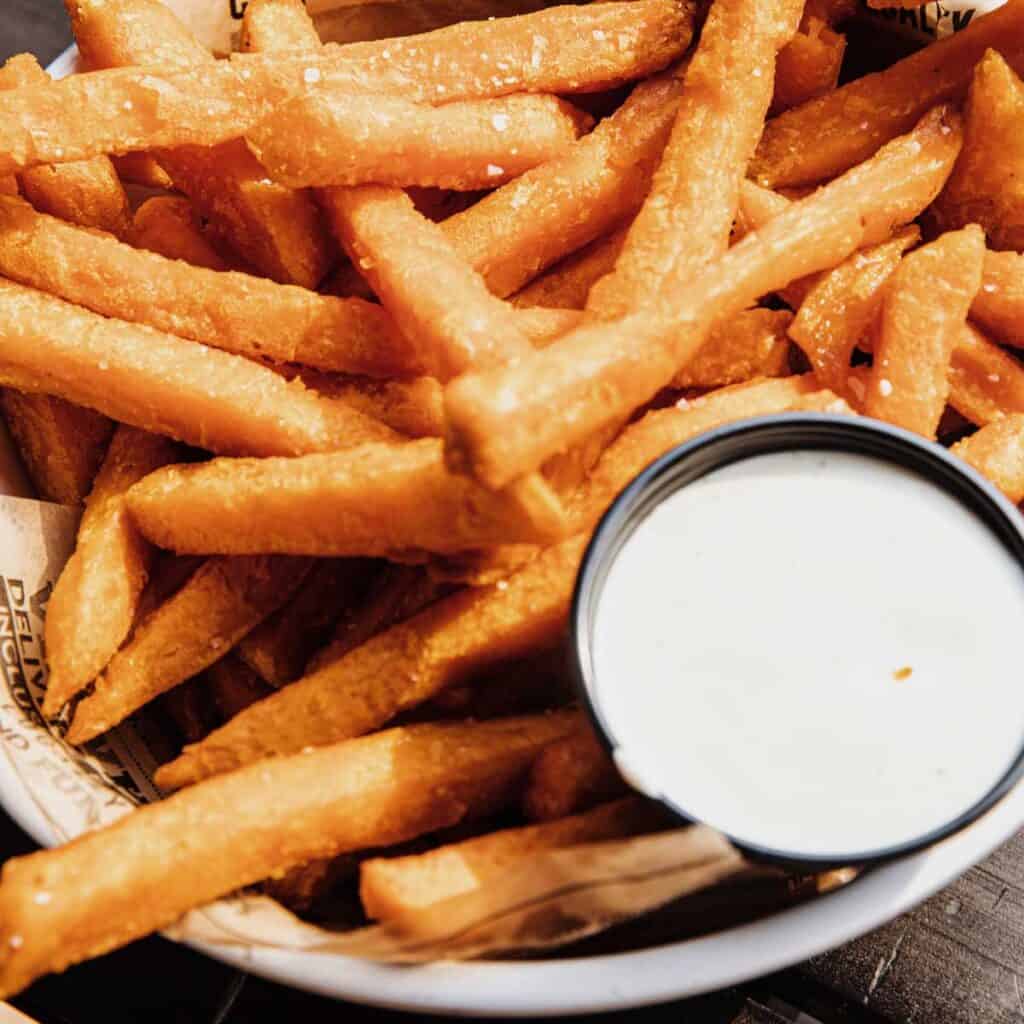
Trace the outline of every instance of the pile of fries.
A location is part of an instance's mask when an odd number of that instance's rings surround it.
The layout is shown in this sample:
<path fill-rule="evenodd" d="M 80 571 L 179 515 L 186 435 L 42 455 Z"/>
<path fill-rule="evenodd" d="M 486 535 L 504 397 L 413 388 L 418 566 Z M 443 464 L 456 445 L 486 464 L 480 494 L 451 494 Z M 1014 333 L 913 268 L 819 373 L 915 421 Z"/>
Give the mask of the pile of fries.
<path fill-rule="evenodd" d="M 355 42 L 322 44 L 300 0 L 250 0 L 240 54 L 216 61 L 159 0 L 66 0 L 87 72 L 53 83 L 29 56 L 11 59 L 0 77 L 0 406 L 41 497 L 84 507 L 76 549 L 48 603 L 46 714 L 73 744 L 87 743 L 141 711 L 174 723 L 184 747 L 156 776 L 167 798 L 62 848 L 8 861 L 0 882 L 0 995 L 171 923 L 191 908 L 257 883 L 290 907 L 315 914 L 327 892 L 357 883 L 366 915 L 385 922 L 487 884 L 537 851 L 658 831 L 667 824 L 658 809 L 629 793 L 576 709 L 557 656 L 578 566 L 591 530 L 617 493 L 653 459 L 705 430 L 752 415 L 810 410 L 876 417 L 949 445 L 1018 503 L 1024 498 L 1024 368 L 1010 349 L 1024 346 L 1024 37 L 1023 0 L 880 72 L 839 85 L 848 0 L 628 0 L 561 6 L 465 3 L 467 21 L 401 38 L 402 4 L 347 14 Z M 124 182 L 160 190 L 136 209 Z"/>

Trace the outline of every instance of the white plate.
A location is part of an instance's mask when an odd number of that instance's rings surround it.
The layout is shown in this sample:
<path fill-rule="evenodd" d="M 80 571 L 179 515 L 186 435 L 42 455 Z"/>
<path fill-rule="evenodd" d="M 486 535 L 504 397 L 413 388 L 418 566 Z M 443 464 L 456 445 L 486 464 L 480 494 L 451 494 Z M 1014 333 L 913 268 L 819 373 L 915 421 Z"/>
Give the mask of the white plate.
<path fill-rule="evenodd" d="M 877 870 L 847 888 L 820 899 L 743 926 L 702 937 L 623 954 L 536 962 L 501 962 L 435 965 L 424 967 L 389 967 L 335 955 L 258 949 L 240 956 L 237 950 L 198 944 L 194 947 L 218 959 L 279 982 L 329 996 L 400 1009 L 466 1015 L 533 1017 L 624 1009 L 700 994 L 790 966 L 844 943 L 891 920 L 949 883 L 1017 832 L 1024 824 L 1024 786 L 1020 786 L 990 813 L 967 830 L 932 849 Z M 20 824 L 41 843 L 52 841 L 49 828 L 4 761 L 0 758 L 0 801 Z M 49 69 L 58 76 L 74 68 L 74 54 L 65 54 Z"/>

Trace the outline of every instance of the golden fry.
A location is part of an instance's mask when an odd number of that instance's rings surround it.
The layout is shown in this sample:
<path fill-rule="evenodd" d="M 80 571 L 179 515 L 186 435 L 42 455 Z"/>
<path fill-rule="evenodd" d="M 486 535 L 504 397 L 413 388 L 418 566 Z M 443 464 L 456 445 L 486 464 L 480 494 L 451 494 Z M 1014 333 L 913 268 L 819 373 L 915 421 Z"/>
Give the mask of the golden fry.
<path fill-rule="evenodd" d="M 416 552 L 453 552 L 509 542 L 538 543 L 556 540 L 533 518 L 506 497 L 486 490 L 470 478 L 452 473 L 444 464 L 442 440 L 429 438 L 402 444 L 364 445 L 349 451 L 303 458 L 219 460 L 153 475 L 134 491 L 129 502 L 142 532 L 163 547 L 184 553 L 256 554 L 269 553 L 342 557 L 391 555 Z"/>
<path fill-rule="evenodd" d="M 503 297 L 512 294 L 563 257 L 619 226 L 640 208 L 649 187 L 653 171 L 671 131 L 682 83 L 672 76 L 662 76 L 639 84 L 623 106 L 559 157 L 489 195 L 469 209 L 444 222 L 443 227 L 459 255 L 483 276 L 493 294 Z"/>
<path fill-rule="evenodd" d="M 0 274 L 107 316 L 138 323 L 243 355 L 377 376 L 415 372 L 419 367 L 409 345 L 381 309 L 360 299 L 337 299 L 238 272 L 223 273 L 171 260 L 38 213 L 19 200 L 0 197 Z"/>
<path fill-rule="evenodd" d="M 995 421 L 953 446 L 950 450 L 972 466 L 999 488 L 1015 504 L 1024 500 L 1024 414 L 1015 414 Z"/>
<path fill-rule="evenodd" d="M 591 289 L 596 282 L 612 271 L 626 238 L 626 230 L 622 229 L 591 243 L 568 257 L 510 297 L 509 302 L 520 308 L 535 308 L 584 309 Z"/>
<path fill-rule="evenodd" d="M 246 359 L 143 327 L 106 319 L 40 293 L 0 279 L 0 383 L 26 391 L 55 394 L 129 424 L 218 452 L 263 455 L 333 450 L 349 445 L 395 437 L 388 428 L 348 407 L 308 393 L 299 381 L 288 383 L 276 373 Z"/>
<path fill-rule="evenodd" d="M 591 289 L 587 310 L 610 320 L 673 299 L 676 293 L 689 282 L 696 271 L 726 251 L 738 201 L 739 188 L 760 135 L 772 94 L 776 55 L 795 33 L 803 7 L 801 0 L 774 0 L 766 6 L 756 0 L 717 0 L 711 6 L 696 50 L 684 72 L 682 95 L 673 128 L 645 203 L 631 226 L 614 272 Z"/>
<path fill-rule="evenodd" d="M 1024 413 L 1024 368 L 1019 361 L 995 344 L 971 324 L 966 324 L 958 336 L 951 360 L 949 372 L 949 404 L 970 422 L 982 426 L 993 422 L 1010 413 Z"/>
<path fill-rule="evenodd" d="M 42 974 L 110 950 L 173 922 L 189 909 L 313 859 L 390 844 L 493 811 L 514 797 L 524 770 L 542 748 L 572 728 L 578 716 L 562 713 L 475 724 L 425 725 L 389 731 L 308 754 L 269 761 L 135 811 L 112 826 L 83 836 L 65 847 L 6 861 L 0 880 L 0 997 L 17 991 Z"/>
<path fill-rule="evenodd" d="M 143 203 L 135 213 L 131 240 L 134 247 L 147 250 L 171 260 L 178 260 L 213 271 L 227 271 L 228 265 L 204 234 L 200 218 L 187 198 L 172 196 L 156 196 Z"/>
<path fill-rule="evenodd" d="M 205 671 L 203 679 L 224 722 L 229 720 L 247 707 L 269 695 L 273 688 L 233 652 L 213 664 Z M 179 691 L 180 687 L 165 694 L 169 697 Z"/>
<path fill-rule="evenodd" d="M 61 574 L 48 605 L 45 634 L 49 672 L 43 710 L 46 717 L 56 717 L 67 702 L 89 685 L 115 654 L 131 628 L 149 572 L 152 553 L 127 514 L 123 496 L 132 485 L 157 468 L 175 460 L 177 447 L 164 438 L 123 426 L 115 434 L 87 502 L 78 533 L 75 552 Z"/>
<path fill-rule="evenodd" d="M 514 18 L 464 24 L 407 39 L 342 47 L 327 46 L 318 54 L 243 54 L 205 66 L 157 72 L 154 68 L 117 68 L 75 76 L 49 85 L 20 89 L 0 96 L 0 176 L 37 164 L 79 160 L 97 155 L 192 146 L 210 146 L 240 137 L 270 114 L 277 105 L 307 91 L 315 75 L 320 88 L 400 95 L 416 103 L 490 98 L 519 92 L 564 93 L 599 90 L 651 74 L 677 58 L 688 44 L 692 30 L 692 10 L 677 0 L 631 0 L 554 8 Z M 509 66 L 499 76 L 493 72 L 497 58 Z M 558 53 L 559 61 L 544 59 L 545 52 Z"/>
<path fill-rule="evenodd" d="M 872 372 L 864 402 L 865 413 L 934 439 L 949 393 L 949 368 L 953 350 L 963 329 L 969 307 L 980 286 L 984 254 L 984 234 L 976 225 L 950 233 L 906 256 L 893 273 L 882 306 Z"/>
<path fill-rule="evenodd" d="M 553 644 L 563 627 L 585 539 L 577 538 L 551 548 L 507 581 L 507 585 L 461 591 L 437 603 L 254 705 L 158 771 L 157 782 L 162 788 L 175 789 L 275 754 L 296 751 L 367 733 L 490 665 Z"/>
<path fill-rule="evenodd" d="M 96 680 L 93 691 L 77 704 L 67 735 L 70 743 L 81 744 L 109 730 L 148 702 L 207 668 L 289 598 L 310 570 L 310 560 L 259 556 L 251 558 L 219 558 L 206 561 L 178 592 L 136 627 L 131 637 Z"/>
<path fill-rule="evenodd" d="M 940 228 L 946 231 L 977 222 L 985 231 L 990 245 L 997 250 L 1024 250 L 1024 142 L 1018 129 L 1024 116 L 1024 83 L 998 52 L 990 49 L 976 67 L 966 103 L 964 145 L 952 175 L 932 208 L 932 215 Z"/>
<path fill-rule="evenodd" d="M 793 280 L 835 265 L 858 248 L 884 241 L 896 226 L 912 220 L 935 197 L 949 173 L 960 146 L 960 121 L 954 113 L 942 107 L 928 114 L 910 134 L 893 141 L 862 165 L 790 207 L 693 276 L 663 313 L 642 312 L 616 322 L 586 324 L 511 367 L 464 375 L 447 386 L 445 397 L 450 461 L 468 468 L 491 488 L 503 486 L 608 424 L 623 418 L 655 395 L 698 351 L 713 323 L 735 314 Z"/>
<path fill-rule="evenodd" d="M 197 150 L 160 151 L 156 155 L 176 188 L 185 193 L 225 243 L 251 265 L 276 281 L 315 288 L 328 272 L 335 254 L 311 196 L 271 183 L 240 139 L 207 151 Z M 88 0 L 67 0 L 75 33 L 87 65 L 93 69 L 152 64 L 178 70 L 215 65 L 215 60 L 167 6 L 157 0 L 113 0 L 99 4 Z"/>
<path fill-rule="evenodd" d="M 926 47 L 879 73 L 868 75 L 786 113 L 768 122 L 749 172 L 757 182 L 773 188 L 819 184 L 869 158 L 882 145 L 909 129 L 933 106 L 965 95 L 976 63 L 991 46 L 998 50 L 1015 66 L 1024 66 L 1024 47 L 1019 43 L 1024 29 L 1024 0 L 1010 0 L 993 15 L 974 19 L 967 28 Z"/>
<path fill-rule="evenodd" d="M 302 377 L 311 388 L 358 410 L 368 416 L 378 420 L 407 437 L 414 438 L 441 436 L 444 432 L 443 389 L 435 378 L 429 377 L 383 380 L 365 377 L 308 375 Z"/>
<path fill-rule="evenodd" d="M 800 105 L 835 90 L 846 49 L 846 38 L 831 28 L 826 21 L 805 11 L 799 30 L 779 54 L 776 68 L 774 94 L 770 113 L 776 114 Z"/>
<path fill-rule="evenodd" d="M 242 52 L 259 53 L 281 52 L 289 50 L 309 51 L 319 47 L 322 42 L 339 40 L 322 40 L 302 0 L 250 0 L 244 11 L 241 44 Z"/>
<path fill-rule="evenodd" d="M 501 185 L 563 153 L 592 123 L 585 114 L 553 96 L 515 95 L 496 99 L 458 102 L 439 107 L 413 103 L 398 96 L 309 92 L 279 107 L 269 118 L 248 131 L 247 140 L 270 178 L 294 188 L 374 184 L 398 186 L 428 186 L 469 192 Z M 316 139 L 315 147 L 296 144 L 310 138 Z"/>
<path fill-rule="evenodd" d="M 982 284 L 971 306 L 971 318 L 994 335 L 1001 342 L 1019 348 L 1024 348 L 1024 255 L 1008 252 L 986 252 Z"/>
<path fill-rule="evenodd" d="M 277 688 L 301 676 L 312 654 L 328 641 L 336 624 L 354 605 L 366 596 L 374 563 L 361 560 L 325 560 L 317 560 L 290 600 L 240 641 L 237 648 L 237 656 L 266 683 Z"/>
<path fill-rule="evenodd" d="M 173 187 L 173 183 L 168 175 L 150 154 L 137 152 L 119 155 L 110 158 L 122 182 L 152 189 L 170 191 Z"/>
<path fill-rule="evenodd" d="M 394 857 L 375 857 L 360 864 L 360 897 L 366 914 L 372 919 L 387 920 L 411 909 L 420 909 L 488 884 L 499 884 L 506 872 L 537 852 L 658 831 L 664 827 L 667 815 L 654 804 L 635 798 L 629 798 L 597 807 L 585 813 L 538 825 L 503 830 L 435 849 L 423 854 Z M 552 748 L 541 753 L 542 760 Z"/>
<path fill-rule="evenodd" d="M 588 724 L 583 724 L 580 729 L 547 747 L 533 763 L 523 798 L 524 813 L 529 820 L 551 822 L 588 809 L 605 800 L 620 797 L 628 790 L 608 754 Z"/>

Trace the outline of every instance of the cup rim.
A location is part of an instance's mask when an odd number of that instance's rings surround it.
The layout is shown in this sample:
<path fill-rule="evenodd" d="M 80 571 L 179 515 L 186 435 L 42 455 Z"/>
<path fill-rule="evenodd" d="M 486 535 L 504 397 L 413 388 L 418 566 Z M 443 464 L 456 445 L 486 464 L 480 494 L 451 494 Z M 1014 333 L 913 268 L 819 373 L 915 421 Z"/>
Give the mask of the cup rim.
<path fill-rule="evenodd" d="M 875 457 L 912 470 L 953 497 L 994 534 L 1024 573 L 1024 519 L 1019 509 L 978 472 L 944 448 L 909 431 L 875 420 L 823 413 L 783 413 L 751 418 L 717 427 L 670 450 L 645 468 L 623 489 L 600 520 L 584 552 L 573 593 L 569 619 L 569 668 L 576 693 L 598 738 L 614 762 L 619 748 L 610 722 L 603 713 L 592 680 L 592 625 L 604 580 L 621 547 L 647 513 L 669 495 L 712 472 L 748 458 L 788 450 L 836 450 Z M 818 871 L 848 865 L 871 866 L 919 852 L 967 828 L 1002 800 L 1024 776 L 1024 734 L 1016 755 L 1006 770 L 976 802 L 949 821 L 907 841 L 873 849 L 825 854 L 805 854 L 741 840 L 719 829 L 736 848 L 755 862 L 795 869 Z M 652 797 L 685 824 L 706 823 L 664 794 Z"/>

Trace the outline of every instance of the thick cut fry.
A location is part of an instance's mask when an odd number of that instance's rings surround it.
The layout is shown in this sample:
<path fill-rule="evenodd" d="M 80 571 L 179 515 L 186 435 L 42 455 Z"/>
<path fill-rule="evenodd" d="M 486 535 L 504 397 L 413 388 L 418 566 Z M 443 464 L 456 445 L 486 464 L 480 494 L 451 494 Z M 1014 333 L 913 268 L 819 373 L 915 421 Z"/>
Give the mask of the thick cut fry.
<path fill-rule="evenodd" d="M 131 241 L 135 247 L 153 252 L 168 259 L 181 261 L 213 271 L 227 271 L 228 265 L 204 234 L 199 216 L 188 199 L 174 196 L 157 196 L 148 200 L 139 207 L 135 214 Z"/>
<path fill-rule="evenodd" d="M 395 94 L 417 103 L 491 98 L 519 92 L 560 93 L 600 90 L 647 75 L 669 64 L 685 50 L 692 33 L 692 9 L 680 0 L 631 0 L 572 7 L 558 7 L 521 17 L 460 25 L 404 40 L 325 48 L 318 54 L 244 54 L 193 69 L 117 68 L 76 76 L 45 86 L 25 88 L 0 96 L 0 176 L 37 164 L 84 159 L 98 154 L 212 145 L 239 138 L 270 114 L 277 105 L 307 91 L 314 82 L 322 89 Z M 497 59 L 509 65 L 505 71 L 496 69 Z"/>
<path fill-rule="evenodd" d="M 1012 413 L 1024 413 L 1024 369 L 1018 360 L 995 344 L 970 323 L 963 327 L 957 339 L 949 370 L 949 404 L 970 422 L 983 426 Z"/>
<path fill-rule="evenodd" d="M 542 748 L 572 728 L 578 716 L 564 713 L 476 724 L 426 725 L 394 730 L 313 753 L 267 762 L 138 810 L 107 829 L 86 834 L 65 847 L 7 861 L 0 877 L 0 995 L 14 993 L 42 974 L 107 951 L 173 922 L 188 909 L 313 859 L 394 843 L 489 812 L 513 799 L 525 769 Z"/>
<path fill-rule="evenodd" d="M 613 270 L 627 236 L 624 229 L 592 243 L 563 260 L 546 273 L 537 278 L 510 298 L 511 303 L 520 308 L 538 307 L 568 309 L 584 309 L 590 291 L 594 284 Z"/>
<path fill-rule="evenodd" d="M 321 560 L 316 562 L 290 601 L 247 635 L 238 644 L 237 655 L 268 684 L 276 688 L 301 677 L 312 654 L 328 641 L 336 624 L 354 605 L 365 597 L 375 565 L 371 562 L 359 560 Z"/>
<path fill-rule="evenodd" d="M 273 690 L 261 677 L 234 653 L 230 653 L 209 667 L 204 674 L 204 681 L 223 720 L 230 720 L 247 707 L 270 694 Z M 167 697 L 178 691 L 170 690 Z"/>
<path fill-rule="evenodd" d="M 867 75 L 768 122 L 750 169 L 753 178 L 771 188 L 811 185 L 826 181 L 871 156 L 880 146 L 909 129 L 932 106 L 965 95 L 976 63 L 990 47 L 1001 51 L 1016 69 L 1024 65 L 1024 0 L 1011 0 L 992 15 L 974 19 L 967 28 L 925 48 L 879 73 Z"/>
<path fill-rule="evenodd" d="M 94 690 L 77 705 L 67 734 L 69 742 L 81 744 L 105 732 L 151 700 L 206 669 L 290 597 L 312 566 L 308 559 L 253 558 L 211 559 L 201 566 L 180 591 L 137 626 L 129 642 L 114 657 L 95 683 Z"/>
<path fill-rule="evenodd" d="M 673 380 L 673 388 L 717 388 L 758 378 L 785 376 L 789 373 L 789 346 L 787 331 L 793 318 L 787 311 L 756 308 L 739 314 L 715 328 L 697 355 Z"/>
<path fill-rule="evenodd" d="M 445 221 L 443 227 L 461 257 L 482 274 L 492 292 L 503 297 L 513 293 L 563 257 L 617 227 L 639 209 L 650 186 L 651 177 L 672 127 L 682 83 L 670 75 L 639 84 L 623 106 L 558 158 L 534 170 L 488 196 L 469 209 Z"/>
<path fill-rule="evenodd" d="M 605 800 L 620 796 L 628 790 L 607 752 L 587 724 L 578 730 L 546 748 L 534 762 L 523 798 L 524 813 L 529 820 L 551 822 L 588 809 Z"/>
<path fill-rule="evenodd" d="M 150 154 L 137 152 L 110 157 L 121 181 L 125 183 L 152 189 L 170 191 L 174 186 L 172 180 Z"/>
<path fill-rule="evenodd" d="M 1024 348 L 1024 254 L 1006 252 L 986 252 L 982 284 L 971 307 L 971 318 L 993 334 L 999 341 L 1017 348 Z"/>
<path fill-rule="evenodd" d="M 546 459 L 629 414 L 649 399 L 695 356 L 711 327 L 793 280 L 835 265 L 858 248 L 879 243 L 928 205 L 947 178 L 960 146 L 960 121 L 954 113 L 943 107 L 929 113 L 911 133 L 887 145 L 872 159 L 789 208 L 705 267 L 674 298 L 671 312 L 636 314 L 617 322 L 585 325 L 511 367 L 464 375 L 447 386 L 445 398 L 451 463 L 469 469 L 489 486 L 500 487 L 543 464 Z"/>
<path fill-rule="evenodd" d="M 1013 503 L 1020 503 L 1024 498 L 1024 415 L 1015 414 L 996 421 L 982 428 L 978 432 L 954 445 L 950 450 L 972 466 L 999 488 Z"/>
<path fill-rule="evenodd" d="M 164 151 L 156 154 L 176 187 L 187 194 L 215 232 L 248 263 L 276 281 L 314 288 L 328 273 L 335 254 L 311 197 L 270 182 L 240 139 L 205 152 L 200 150 Z M 114 0 L 98 3 L 93 0 L 67 0 L 83 58 L 92 69 L 154 64 L 176 70 L 215 65 L 214 59 L 169 8 L 157 0 Z"/>
<path fill-rule="evenodd" d="M 54 394 L 104 413 L 111 418 L 223 454 L 288 455 L 327 450 L 394 437 L 390 429 L 350 408 L 307 392 L 300 382 L 287 382 L 276 373 L 251 361 L 147 328 L 105 319 L 61 301 L 6 281 L 0 281 L 0 383 L 26 391 Z"/>
<path fill-rule="evenodd" d="M 826 21 L 805 11 L 799 31 L 778 54 L 771 113 L 775 114 L 798 106 L 834 90 L 837 84 L 846 48 L 846 38 L 831 28 Z"/>
<path fill-rule="evenodd" d="M 337 299 L 238 272 L 220 273 L 172 260 L 75 227 L 36 212 L 19 200 L 0 197 L 0 274 L 108 316 L 148 326 L 243 355 L 300 363 L 320 368 L 381 376 L 417 372 L 416 355 L 381 308 L 359 299 Z"/>
<path fill-rule="evenodd" d="M 434 604 L 408 621 L 392 628 L 251 707 L 158 771 L 157 782 L 163 788 L 175 789 L 262 758 L 365 734 L 488 666 L 553 644 L 563 627 L 577 567 L 585 544 L 580 537 L 549 549 L 501 588 L 496 586 L 459 592 Z"/>
<path fill-rule="evenodd" d="M 88 500 L 78 533 L 76 551 L 66 565 L 54 589 L 47 611 L 45 634 L 49 674 L 43 709 L 47 717 L 56 717 L 67 702 L 85 688 L 110 661 L 130 631 L 149 572 L 151 552 L 127 514 L 123 496 L 131 486 L 153 470 L 174 460 L 177 448 L 166 439 L 123 426 L 116 432 Z"/>
<path fill-rule="evenodd" d="M 278 107 L 269 118 L 248 131 L 247 140 L 270 178 L 293 188 L 367 184 L 421 186 L 470 191 L 498 186 L 563 153 L 592 123 L 585 114 L 553 96 L 515 95 L 497 99 L 459 102 L 436 108 L 410 102 L 397 96 L 310 92 Z M 296 137 L 315 142 L 296 148 Z"/>
<path fill-rule="evenodd" d="M 114 429 L 114 424 L 105 417 L 48 395 L 28 394 L 5 388 L 0 391 L 0 410 L 38 497 L 43 500 L 69 505 L 80 505 L 89 493 Z"/>
<path fill-rule="evenodd" d="M 893 273 L 882 306 L 872 372 L 863 408 L 868 415 L 905 427 L 933 440 L 949 394 L 949 370 L 952 353 L 964 326 L 968 310 L 980 286 L 984 254 L 984 233 L 975 225 L 947 235 L 905 257 Z"/>
<path fill-rule="evenodd" d="M 674 299 L 678 290 L 689 282 L 694 272 L 726 251 L 737 207 L 740 186 L 759 137 L 772 94 L 777 53 L 795 33 L 803 8 L 800 0 L 773 0 L 767 6 L 754 0 L 717 0 L 712 4 L 696 50 L 684 73 L 683 90 L 673 128 L 645 203 L 630 228 L 614 272 L 591 289 L 587 309 L 608 320 Z"/>
<path fill-rule="evenodd" d="M 347 452 L 295 459 L 219 460 L 152 476 L 131 494 L 131 508 L 144 534 L 165 547 L 183 553 L 281 553 L 339 557 L 391 555 L 414 552 L 453 552 L 509 542 L 540 543 L 557 540 L 513 501 L 445 468 L 442 440 L 429 438 L 402 444 L 365 445 Z"/>
<path fill-rule="evenodd" d="M 938 226 L 946 231 L 973 223 L 981 224 L 992 248 L 1000 250 L 1024 250 L 1024 140 L 1019 129 L 1024 116 L 1024 83 L 996 51 L 990 50 L 976 67 L 965 108 L 965 128 L 964 145 L 953 172 L 931 211 Z"/>
<path fill-rule="evenodd" d="M 360 897 L 365 911 L 371 919 L 387 920 L 411 909 L 420 909 L 488 884 L 499 884 L 506 872 L 537 852 L 658 831 L 665 827 L 667 816 L 658 806 L 634 797 L 601 806 L 582 814 L 539 825 L 504 830 L 435 849 L 424 854 L 365 860 L 360 867 Z"/>
<path fill-rule="evenodd" d="M 303 0 L 251 0 L 244 10 L 241 44 L 243 52 L 265 53 L 292 50 L 309 51 L 320 46 L 323 41 L 320 36 Z"/>
<path fill-rule="evenodd" d="M 801 304 L 795 319 L 789 328 L 789 336 L 803 349 L 821 385 L 850 398 L 859 408 L 864 398 L 864 385 L 849 373 L 853 351 L 868 334 L 882 301 L 884 287 L 906 250 L 918 242 L 920 234 L 915 226 L 901 232 L 892 239 L 875 247 L 853 255 L 820 279 Z"/>

